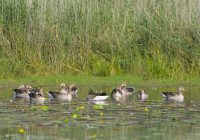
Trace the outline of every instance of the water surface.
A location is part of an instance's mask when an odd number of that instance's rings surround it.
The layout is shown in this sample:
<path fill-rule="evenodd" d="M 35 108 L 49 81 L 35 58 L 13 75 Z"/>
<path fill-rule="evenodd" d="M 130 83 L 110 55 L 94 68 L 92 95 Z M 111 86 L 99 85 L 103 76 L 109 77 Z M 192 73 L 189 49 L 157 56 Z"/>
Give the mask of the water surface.
<path fill-rule="evenodd" d="M 71 103 L 50 103 L 48 102 L 43 105 L 34 105 L 22 102 L 10 101 L 12 96 L 12 87 L 0 87 L 0 94 L 0 139 L 19 140 L 35 140 L 33 139 L 47 140 L 78 139 L 76 140 L 85 139 L 100 139 L 123 140 L 129 139 L 140 140 L 146 139 L 163 140 L 169 140 L 174 139 L 179 140 L 186 139 L 195 140 L 199 139 L 200 135 L 200 93 L 199 95 L 200 87 L 197 85 L 184 85 L 186 90 L 185 94 L 185 101 L 181 103 L 171 102 L 165 102 L 159 92 L 166 90 L 175 91 L 178 85 L 170 86 L 135 85 L 136 90 L 143 88 L 149 93 L 149 100 L 146 102 L 140 102 L 134 94 L 127 102 L 122 104 L 117 104 L 109 100 L 107 105 L 100 106 L 85 102 L 85 99 L 90 88 L 96 89 L 98 90 L 103 89 L 109 94 L 114 86 L 98 85 L 93 87 L 87 87 L 79 86 L 78 98 L 73 100 Z M 45 91 L 56 89 L 56 86 L 43 86 Z"/>

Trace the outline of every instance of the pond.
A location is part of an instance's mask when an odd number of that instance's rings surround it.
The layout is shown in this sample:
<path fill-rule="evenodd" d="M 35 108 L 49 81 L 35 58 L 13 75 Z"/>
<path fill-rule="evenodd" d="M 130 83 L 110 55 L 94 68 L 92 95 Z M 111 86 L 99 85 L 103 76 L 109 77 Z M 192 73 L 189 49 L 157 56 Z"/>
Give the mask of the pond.
<path fill-rule="evenodd" d="M 131 139 L 138 140 L 154 139 L 155 140 L 169 140 L 173 139 L 180 140 L 186 139 L 193 140 L 199 140 L 200 136 L 200 86 L 196 85 L 184 85 L 185 90 L 185 100 L 181 103 L 163 101 L 163 98 L 160 93 L 165 90 L 175 91 L 178 85 L 162 85 L 157 86 L 147 85 L 134 85 L 136 90 L 142 88 L 149 93 L 149 97 L 148 101 L 144 102 L 139 101 L 134 94 L 125 103 L 121 104 L 112 102 L 111 98 L 106 105 L 96 105 L 86 102 L 85 99 L 91 86 L 79 86 L 78 97 L 70 103 L 51 103 L 47 102 L 43 105 L 35 105 L 22 102 L 11 101 L 13 87 L 0 87 L 0 100 L 1 98 L 0 107 L 0 139 L 17 140 L 55 140 L 73 139 L 77 140 L 84 139 L 90 139 L 131 140 Z M 110 94 L 111 90 L 115 86 L 97 85 L 91 88 L 94 89 L 102 89 Z M 45 91 L 56 89 L 56 86 L 43 86 Z"/>

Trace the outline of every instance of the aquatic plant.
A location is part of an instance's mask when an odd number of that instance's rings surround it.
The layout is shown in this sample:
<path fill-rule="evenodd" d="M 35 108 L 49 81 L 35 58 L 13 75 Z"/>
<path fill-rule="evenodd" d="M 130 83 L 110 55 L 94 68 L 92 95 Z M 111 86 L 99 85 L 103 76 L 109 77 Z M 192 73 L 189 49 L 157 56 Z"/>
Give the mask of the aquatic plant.
<path fill-rule="evenodd" d="M 12 78 L 32 75 L 45 76 L 52 74 L 82 74 L 98 76 L 112 76 L 122 74 L 126 74 L 141 75 L 144 79 L 161 78 L 186 79 L 192 77 L 200 77 L 200 55 L 199 40 L 200 36 L 199 29 L 199 0 L 190 1 L 182 0 L 164 0 L 160 1 L 156 0 L 100 0 L 87 0 L 83 1 L 77 0 L 56 0 L 52 1 L 30 0 L 2 0 L 0 3 L 0 61 L 0 78 Z"/>
<path fill-rule="evenodd" d="M 93 107 L 94 110 L 100 110 L 104 109 L 104 106 L 100 104 L 95 104 Z"/>
<path fill-rule="evenodd" d="M 26 130 L 22 128 L 19 128 L 18 131 L 19 134 L 26 134 Z"/>
<path fill-rule="evenodd" d="M 69 121 L 73 121 L 77 119 L 80 119 L 83 115 L 82 116 L 83 110 L 86 108 L 83 106 L 79 106 L 73 110 L 70 114 L 70 116 L 67 116 L 64 121 L 65 123 L 69 123 Z"/>

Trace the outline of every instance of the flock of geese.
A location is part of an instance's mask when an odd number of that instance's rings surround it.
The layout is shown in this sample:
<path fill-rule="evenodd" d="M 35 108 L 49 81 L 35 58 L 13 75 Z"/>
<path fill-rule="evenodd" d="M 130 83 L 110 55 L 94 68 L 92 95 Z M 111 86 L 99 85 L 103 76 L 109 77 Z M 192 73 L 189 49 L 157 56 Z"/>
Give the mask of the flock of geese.
<path fill-rule="evenodd" d="M 86 101 L 90 102 L 94 102 L 96 103 L 108 100 L 111 96 L 111 99 L 115 102 L 122 102 L 126 101 L 127 98 L 135 92 L 135 88 L 127 86 L 126 84 L 121 84 L 121 85 L 113 89 L 110 96 L 109 96 L 107 93 L 103 92 L 95 92 L 92 90 L 90 90 L 87 97 L 86 96 Z M 19 88 L 13 89 L 13 99 L 16 100 L 21 100 L 32 103 L 38 104 L 42 104 L 44 103 L 46 99 L 44 95 L 43 89 L 35 88 L 29 85 L 25 85 L 23 84 L 18 87 Z M 74 84 L 66 86 L 64 83 L 60 83 L 60 90 L 58 91 L 50 91 L 47 93 L 48 97 L 48 101 L 68 102 L 70 102 L 75 98 L 77 97 L 78 88 Z M 165 100 L 169 101 L 173 101 L 182 102 L 184 99 L 183 92 L 185 91 L 183 87 L 179 87 L 176 92 L 166 91 L 168 92 L 161 92 L 161 94 L 164 98 Z M 148 99 L 148 94 L 142 89 L 137 92 L 136 91 L 137 98 L 141 101 L 147 101 Z"/>

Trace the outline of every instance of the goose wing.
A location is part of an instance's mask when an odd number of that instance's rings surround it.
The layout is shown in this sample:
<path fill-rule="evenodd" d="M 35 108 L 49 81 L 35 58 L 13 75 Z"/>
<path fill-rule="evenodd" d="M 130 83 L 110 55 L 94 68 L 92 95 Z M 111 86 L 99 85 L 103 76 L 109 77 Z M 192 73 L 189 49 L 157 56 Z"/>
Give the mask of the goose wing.
<path fill-rule="evenodd" d="M 20 89 L 13 89 L 13 91 L 15 94 L 19 94 L 24 92 L 24 90 Z"/>
<path fill-rule="evenodd" d="M 177 94 L 174 92 L 162 92 L 160 93 L 164 96 L 163 97 L 169 98 L 167 97 L 175 96 Z"/>
<path fill-rule="evenodd" d="M 127 87 L 126 90 L 128 92 L 132 93 L 136 90 L 132 87 Z"/>
<path fill-rule="evenodd" d="M 58 95 L 62 93 L 59 92 L 51 91 L 48 92 L 49 97 L 54 99 L 57 98 Z"/>

